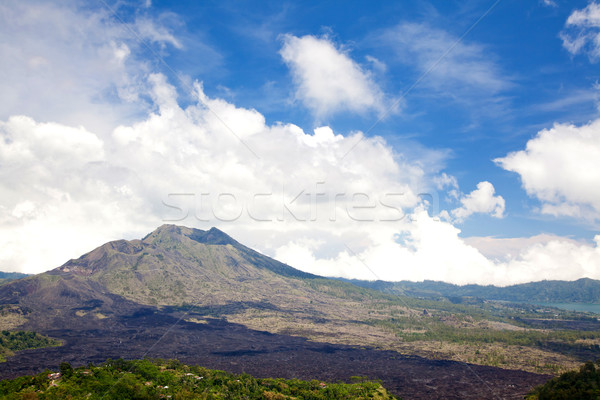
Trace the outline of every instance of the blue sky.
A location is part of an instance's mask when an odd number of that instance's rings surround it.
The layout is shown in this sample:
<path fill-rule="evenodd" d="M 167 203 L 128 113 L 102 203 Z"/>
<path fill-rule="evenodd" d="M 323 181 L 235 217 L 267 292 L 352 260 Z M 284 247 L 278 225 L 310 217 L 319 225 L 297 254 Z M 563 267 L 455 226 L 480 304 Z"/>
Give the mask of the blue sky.
<path fill-rule="evenodd" d="M 372 279 L 443 279 L 461 283 L 513 283 L 537 279 L 600 278 L 599 222 L 600 218 L 600 147 L 598 62 L 600 58 L 600 5 L 587 1 L 560 1 L 320 2 L 259 2 L 131 1 L 8 3 L 4 5 L 0 70 L 6 78 L 0 88 L 5 94 L 0 115 L 2 195 L 0 231 L 8 244 L 0 252 L 0 269 L 34 272 L 50 269 L 109 239 L 140 237 L 164 221 L 205 228 L 215 225 L 253 247 L 303 270 L 331 275 Z M 357 220 L 348 210 L 363 196 L 375 214 Z M 199 217 L 201 193 L 220 209 L 211 218 Z M 281 200 L 311 215 L 306 222 L 289 213 L 280 218 Z M 345 219 L 313 217 L 325 201 L 329 210 L 346 210 Z M 392 210 L 381 204 L 392 202 L 406 218 L 390 223 L 378 213 Z M 55 232 L 40 253 L 32 257 L 30 237 L 44 238 Z M 276 191 L 301 193 L 306 202 L 288 203 Z"/>

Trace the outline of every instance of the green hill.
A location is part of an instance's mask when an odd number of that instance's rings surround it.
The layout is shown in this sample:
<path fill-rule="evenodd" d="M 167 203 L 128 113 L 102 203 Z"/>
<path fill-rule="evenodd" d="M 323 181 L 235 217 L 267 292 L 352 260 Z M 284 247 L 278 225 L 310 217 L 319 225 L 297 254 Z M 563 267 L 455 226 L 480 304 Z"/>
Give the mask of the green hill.
<path fill-rule="evenodd" d="M 310 381 L 275 379 L 258 379 L 246 374 L 238 375 L 182 364 L 176 360 L 163 361 L 159 360 L 125 361 L 121 359 L 107 361 L 99 367 L 91 365 L 74 369 L 67 363 L 61 363 L 60 373 L 47 371 L 35 376 L 26 376 L 11 380 L 0 381 L 0 399 L 102 399 L 108 400 L 139 399 L 228 399 L 324 399 L 395 399 L 378 383 L 357 379 L 357 383 L 327 383 L 315 380 Z"/>

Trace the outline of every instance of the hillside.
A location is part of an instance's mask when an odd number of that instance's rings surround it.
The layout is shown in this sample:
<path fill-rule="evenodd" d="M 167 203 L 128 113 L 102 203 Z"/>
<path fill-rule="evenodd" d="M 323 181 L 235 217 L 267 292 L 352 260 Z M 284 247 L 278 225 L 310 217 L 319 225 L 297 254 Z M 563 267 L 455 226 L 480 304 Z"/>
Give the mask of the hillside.
<path fill-rule="evenodd" d="M 395 282 L 348 280 L 352 283 L 362 287 L 369 288 L 392 294 L 434 298 L 443 297 L 460 302 L 460 297 L 471 297 L 489 300 L 496 300 L 526 302 L 555 303 L 567 303 L 571 302 L 588 303 L 600 303 L 600 281 L 587 278 L 583 278 L 575 281 L 542 281 L 515 285 L 504 287 L 475 285 L 475 284 L 462 286 L 436 281 L 411 282 L 407 281 Z"/>

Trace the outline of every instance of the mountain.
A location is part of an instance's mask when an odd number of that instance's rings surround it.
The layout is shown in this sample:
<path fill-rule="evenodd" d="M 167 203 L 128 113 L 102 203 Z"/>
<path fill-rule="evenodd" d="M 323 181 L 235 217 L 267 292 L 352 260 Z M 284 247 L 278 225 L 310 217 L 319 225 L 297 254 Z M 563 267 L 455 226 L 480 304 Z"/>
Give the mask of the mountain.
<path fill-rule="evenodd" d="M 29 274 L 26 274 L 14 272 L 6 272 L 0 271 L 0 285 L 1 285 L 8 282 L 12 280 L 19 279 L 29 276 Z"/>
<path fill-rule="evenodd" d="M 28 274 L 21 273 L 15 272 L 6 272 L 0 271 L 0 279 L 10 280 L 19 279 L 25 277 L 30 275 Z"/>
<path fill-rule="evenodd" d="M 504 287 L 475 285 L 475 284 L 461 286 L 437 281 L 412 282 L 408 281 L 395 282 L 347 280 L 347 281 L 359 286 L 373 289 L 392 294 L 432 298 L 444 297 L 456 302 L 460 302 L 461 298 L 470 297 L 488 300 L 497 300 L 522 302 L 561 303 L 575 302 L 584 303 L 600 303 L 600 281 L 587 278 L 583 278 L 575 281 L 542 281 L 515 285 Z"/>
<path fill-rule="evenodd" d="M 271 300 L 277 288 L 298 285 L 298 278 L 316 278 L 316 276 L 302 272 L 247 248 L 216 228 L 205 231 L 171 225 L 164 225 L 140 240 L 110 242 L 50 272 L 50 276 L 69 274 L 102 284 L 111 292 L 141 303 L 154 305 L 217 304 L 224 302 L 258 302 Z"/>
<path fill-rule="evenodd" d="M 253 328 L 263 328 L 266 321 L 278 325 L 277 333 L 299 333 L 312 338 L 324 338 L 330 336 L 337 326 L 345 326 L 349 336 L 359 328 L 354 324 L 348 329 L 347 315 L 366 318 L 367 311 L 356 306 L 366 299 L 383 296 L 350 284 L 333 281 L 302 272 L 244 246 L 216 228 L 205 231 L 173 225 L 164 225 L 140 240 L 119 240 L 107 243 L 82 256 L 46 273 L 21 279 L 2 286 L 0 290 L 0 303 L 13 306 L 13 311 L 25 317 L 33 328 L 61 325 L 74 318 L 80 323 L 94 324 L 90 317 L 102 318 L 108 315 L 122 315 L 143 305 L 181 311 L 192 309 L 217 317 L 228 315 L 228 320 L 242 323 Z M 295 318 L 282 323 L 278 316 L 282 313 L 293 313 Z M 318 321 L 334 321 L 333 325 L 326 326 Z"/>

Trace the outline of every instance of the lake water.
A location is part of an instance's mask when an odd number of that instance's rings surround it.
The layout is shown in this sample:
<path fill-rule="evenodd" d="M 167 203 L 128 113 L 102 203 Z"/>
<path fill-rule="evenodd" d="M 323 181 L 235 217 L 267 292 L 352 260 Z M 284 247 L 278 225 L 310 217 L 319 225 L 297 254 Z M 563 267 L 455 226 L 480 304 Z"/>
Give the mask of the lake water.
<path fill-rule="evenodd" d="M 600 314 L 600 304 L 578 303 L 534 303 L 542 306 L 554 307 L 570 311 L 589 312 L 593 313 Z"/>

